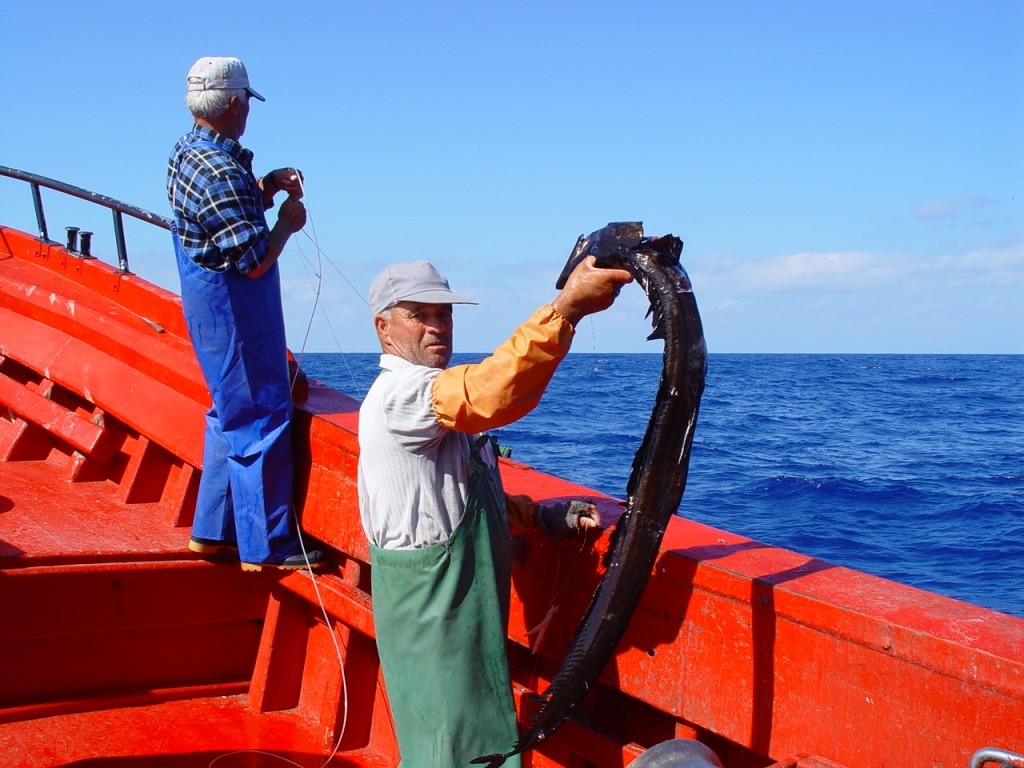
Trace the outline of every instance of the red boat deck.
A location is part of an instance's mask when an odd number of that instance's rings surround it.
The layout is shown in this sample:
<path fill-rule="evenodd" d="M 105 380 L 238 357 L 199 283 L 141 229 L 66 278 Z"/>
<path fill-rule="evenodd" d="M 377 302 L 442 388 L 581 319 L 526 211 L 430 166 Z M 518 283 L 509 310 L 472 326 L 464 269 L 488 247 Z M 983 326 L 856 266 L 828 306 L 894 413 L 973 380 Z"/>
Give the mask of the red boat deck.
<path fill-rule="evenodd" d="M 5 725 L 0 732 L 0 748 L 7 757 L 4 764 L 9 768 L 29 768 L 57 766 L 80 768 L 251 768 L 278 768 L 288 765 L 281 757 L 306 768 L 316 768 L 324 764 L 331 749 L 319 750 L 310 744 L 311 724 L 288 714 L 274 713 L 259 716 L 249 710 L 244 694 L 206 699 L 194 699 L 68 715 Z M 342 752 L 330 762 L 331 768 L 389 768 L 395 761 L 370 749 Z M 3 747 L 17 744 L 17 755 Z M 167 744 L 177 745 L 169 752 Z"/>
<path fill-rule="evenodd" d="M 13 461 L 0 464 L 0 557 L 6 566 L 29 567 L 63 563 L 104 562 L 132 562 L 168 559 L 183 560 L 198 559 L 187 551 L 189 528 L 176 528 L 169 524 L 166 510 L 159 502 L 124 504 L 113 499 L 109 482 L 70 482 L 59 466 L 45 461 Z"/>
<path fill-rule="evenodd" d="M 285 755 L 302 765 L 320 765 L 326 750 L 310 741 L 316 729 L 293 712 L 261 713 L 248 706 L 248 691 L 272 581 L 263 574 L 242 574 L 238 568 L 207 563 L 186 549 L 189 528 L 169 526 L 166 509 L 159 503 L 126 504 L 113 499 L 109 482 L 69 482 L 59 460 L 0 462 L 0 605 L 7 625 L 0 643 L 4 672 L 0 687 L 7 704 L 20 697 L 20 704 L 6 708 L 0 718 L 0 750 L 5 768 L 73 765 L 206 767 L 215 759 L 235 750 L 258 749 Z M 217 759 L 218 766 L 262 766 L 256 754 Z M 387 765 L 385 758 L 372 760 L 363 749 L 354 761 L 337 761 L 335 765 Z"/>

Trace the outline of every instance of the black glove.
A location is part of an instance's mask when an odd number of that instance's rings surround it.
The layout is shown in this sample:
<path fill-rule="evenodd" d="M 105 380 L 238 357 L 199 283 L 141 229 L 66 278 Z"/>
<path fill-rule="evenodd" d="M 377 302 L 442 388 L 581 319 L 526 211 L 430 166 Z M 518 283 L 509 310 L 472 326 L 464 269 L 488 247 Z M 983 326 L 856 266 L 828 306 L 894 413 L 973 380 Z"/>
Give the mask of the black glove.
<path fill-rule="evenodd" d="M 562 502 L 549 505 L 537 505 L 537 517 L 541 526 L 547 533 L 556 538 L 562 538 L 570 532 L 579 530 L 581 518 L 590 516 L 593 506 L 590 502 L 574 499 L 567 502 Z"/>

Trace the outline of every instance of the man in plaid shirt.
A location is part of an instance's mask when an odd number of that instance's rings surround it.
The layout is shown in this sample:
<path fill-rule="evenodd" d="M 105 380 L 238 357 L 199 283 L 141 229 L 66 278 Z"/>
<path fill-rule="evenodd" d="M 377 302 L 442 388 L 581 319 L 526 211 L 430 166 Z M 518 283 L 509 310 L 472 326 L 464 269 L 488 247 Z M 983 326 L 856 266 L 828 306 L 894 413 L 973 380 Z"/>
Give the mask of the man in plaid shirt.
<path fill-rule="evenodd" d="M 237 58 L 203 57 L 189 71 L 186 102 L 195 121 L 194 128 L 177 142 L 169 158 L 167 188 L 173 215 L 172 231 L 182 289 L 183 309 L 190 336 L 213 401 L 206 418 L 203 468 L 189 548 L 202 554 L 238 553 L 244 570 L 292 569 L 323 564 L 325 555 L 319 550 L 305 551 L 292 512 L 291 395 L 277 260 L 290 236 L 306 224 L 300 173 L 292 168 L 277 169 L 257 180 L 252 171 L 252 152 L 238 144 L 246 126 L 251 98 L 265 100 L 250 87 L 245 67 Z M 271 229 L 263 212 L 272 207 L 278 190 L 288 194 Z"/>

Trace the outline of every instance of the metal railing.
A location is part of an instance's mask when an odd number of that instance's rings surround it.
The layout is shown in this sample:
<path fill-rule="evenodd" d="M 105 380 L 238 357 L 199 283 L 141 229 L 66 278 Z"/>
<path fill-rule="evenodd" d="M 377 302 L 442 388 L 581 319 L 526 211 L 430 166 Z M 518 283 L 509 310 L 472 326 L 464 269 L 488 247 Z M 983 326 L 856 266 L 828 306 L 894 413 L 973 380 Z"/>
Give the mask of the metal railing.
<path fill-rule="evenodd" d="M 11 178 L 26 182 L 30 185 L 40 240 L 49 243 L 57 243 L 51 240 L 48 233 L 40 188 L 44 187 L 106 207 L 112 211 L 114 231 L 119 269 L 125 273 L 129 272 L 128 259 L 124 233 L 123 215 L 127 215 L 168 230 L 171 224 L 170 219 L 130 204 L 75 186 L 39 175 L 0 165 L 0 176 Z M 68 238 L 67 243 L 68 250 L 73 251 L 84 257 L 91 257 L 91 232 L 81 232 L 77 227 L 67 227 Z"/>
<path fill-rule="evenodd" d="M 979 768 L 991 764 L 995 764 L 1000 768 L 1024 768 L 1024 755 L 1009 752 L 1005 750 L 996 748 L 985 748 L 977 751 L 972 757 L 970 763 L 970 768 Z"/>

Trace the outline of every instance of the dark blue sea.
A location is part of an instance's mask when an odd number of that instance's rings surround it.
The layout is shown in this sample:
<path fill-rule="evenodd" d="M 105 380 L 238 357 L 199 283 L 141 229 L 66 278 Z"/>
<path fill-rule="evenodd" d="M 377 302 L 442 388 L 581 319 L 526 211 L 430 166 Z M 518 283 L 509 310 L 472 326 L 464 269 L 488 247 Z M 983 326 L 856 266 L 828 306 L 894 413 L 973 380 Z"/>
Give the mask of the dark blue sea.
<path fill-rule="evenodd" d="M 689 477 L 679 514 L 766 543 L 1024 618 L 1024 356 L 712 354 L 692 452 Z M 645 430 L 660 376 L 661 354 L 569 354 L 536 411 L 498 433 L 517 461 L 623 498 L 634 453 Z M 361 399 L 376 373 L 377 354 L 306 354 L 301 363 L 309 375 Z M 484 355 L 457 355 L 454 362 L 476 362 Z"/>

